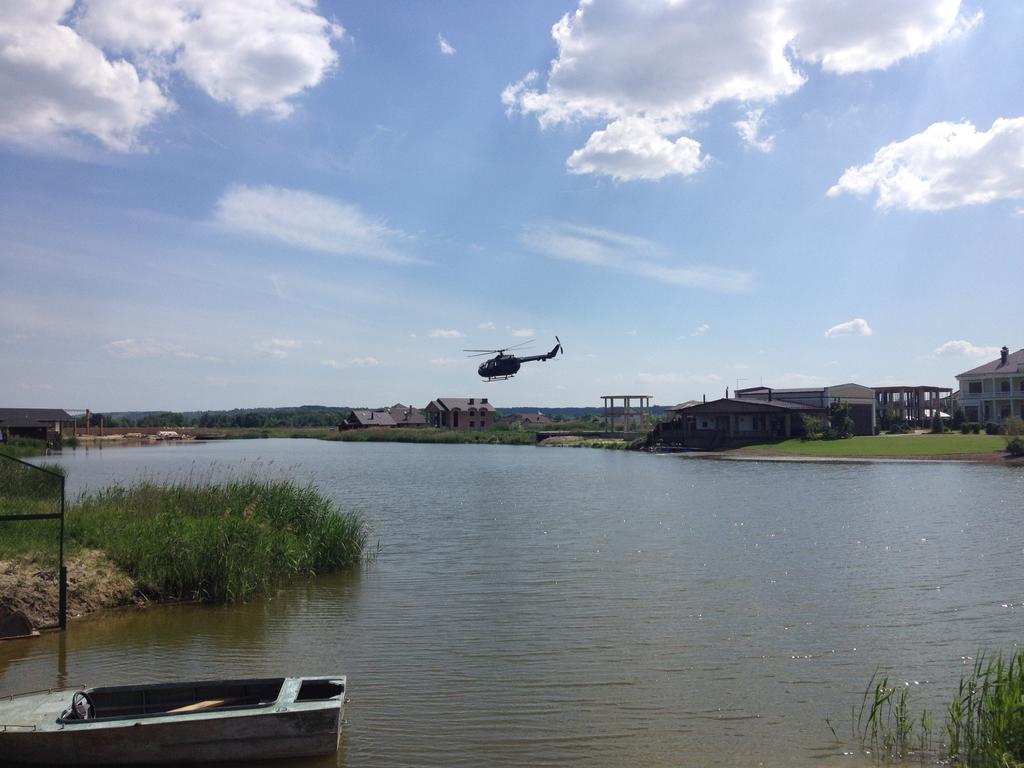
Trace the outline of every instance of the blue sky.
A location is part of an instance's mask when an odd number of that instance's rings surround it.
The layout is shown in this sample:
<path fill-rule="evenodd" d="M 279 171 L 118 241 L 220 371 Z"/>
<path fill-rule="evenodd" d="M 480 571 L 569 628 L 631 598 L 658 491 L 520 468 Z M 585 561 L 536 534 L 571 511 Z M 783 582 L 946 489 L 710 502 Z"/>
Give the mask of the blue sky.
<path fill-rule="evenodd" d="M 719 2 L 316 3 L 311 0 L 176 0 L 158 6 L 119 0 L 45 0 L 7 13 L 0 28 L 0 343 L 5 368 L 0 399 L 7 406 L 179 410 L 310 404 L 424 404 L 434 396 L 487 396 L 500 405 L 600 405 L 600 394 L 642 393 L 668 404 L 749 385 L 806 386 L 844 383 L 955 385 L 955 374 L 1022 345 L 1019 317 L 1024 266 L 1024 7 L 1017 2 L 772 0 Z M 567 354 L 504 383 L 481 383 L 461 349 L 502 347 L 535 336 L 537 352 L 549 349 L 557 333 Z"/>

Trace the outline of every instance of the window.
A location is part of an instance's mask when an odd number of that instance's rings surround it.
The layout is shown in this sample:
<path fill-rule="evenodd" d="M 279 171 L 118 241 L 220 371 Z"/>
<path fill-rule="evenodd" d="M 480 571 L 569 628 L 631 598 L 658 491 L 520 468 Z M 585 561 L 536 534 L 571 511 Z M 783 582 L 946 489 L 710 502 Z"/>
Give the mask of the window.
<path fill-rule="evenodd" d="M 969 382 L 968 387 L 968 392 L 971 394 L 978 394 L 982 393 L 982 382 L 979 381 L 975 382 Z"/>
<path fill-rule="evenodd" d="M 1000 387 L 1000 392 L 1010 392 L 1010 382 L 1007 380 L 1002 380 Z"/>
<path fill-rule="evenodd" d="M 469 426 L 471 427 L 469 428 L 474 428 L 476 425 L 475 421 L 470 421 Z"/>

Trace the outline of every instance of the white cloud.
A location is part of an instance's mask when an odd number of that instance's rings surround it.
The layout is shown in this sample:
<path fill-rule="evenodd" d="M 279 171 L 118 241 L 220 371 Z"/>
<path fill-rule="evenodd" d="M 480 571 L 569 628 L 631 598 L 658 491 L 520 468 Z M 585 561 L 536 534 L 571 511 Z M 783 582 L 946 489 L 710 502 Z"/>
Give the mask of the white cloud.
<path fill-rule="evenodd" d="M 511 331 L 511 336 L 518 338 L 529 338 L 534 337 L 536 333 L 535 329 L 531 328 L 524 328 L 520 329 L 515 329 Z"/>
<path fill-rule="evenodd" d="M 486 321 L 488 322 L 483 322 L 478 325 L 479 330 L 495 330 L 497 325 L 492 321 Z"/>
<path fill-rule="evenodd" d="M 80 136 L 91 136 L 109 149 L 123 152 L 141 149 L 141 132 L 176 107 L 168 91 L 180 73 L 215 100 L 229 104 L 242 114 L 262 110 L 283 118 L 294 109 L 289 100 L 320 83 L 338 62 L 331 43 L 343 34 L 342 28 L 317 14 L 314 0 L 164 0 L 158 3 L 117 0 L 36 0 L 3 3 L 0 43 L 0 139 L 47 150 L 74 149 Z"/>
<path fill-rule="evenodd" d="M 745 119 L 733 123 L 744 143 L 752 148 L 766 153 L 771 151 L 774 147 L 774 136 L 760 136 L 763 125 L 764 109 L 755 109 L 747 112 Z"/>
<path fill-rule="evenodd" d="M 177 344 L 152 338 L 127 338 L 113 341 L 106 345 L 108 350 L 119 357 L 132 358 L 155 357 L 175 357 L 185 359 L 201 359 L 200 355 L 190 351 Z"/>
<path fill-rule="evenodd" d="M 710 325 L 706 323 L 702 323 L 691 332 L 690 336 L 701 336 L 707 333 L 708 330 L 710 330 Z"/>
<path fill-rule="evenodd" d="M 275 359 L 286 359 L 292 351 L 299 349 L 303 346 L 303 342 L 299 340 L 290 339 L 270 338 L 253 344 L 253 349 L 262 354 Z"/>
<path fill-rule="evenodd" d="M 698 265 L 679 265 L 669 259 L 665 249 L 646 239 L 597 228 L 555 223 L 539 225 L 525 229 L 520 239 L 530 250 L 550 258 L 577 262 L 672 284 L 725 292 L 748 290 L 752 284 L 752 275 L 745 271 Z"/>
<path fill-rule="evenodd" d="M 451 357 L 437 357 L 430 360 L 431 365 L 442 367 L 452 366 L 461 364 L 465 361 L 462 359 Z"/>
<path fill-rule="evenodd" d="M 551 29 L 558 52 L 544 79 L 537 71 L 506 87 L 501 97 L 509 112 L 535 116 L 542 127 L 576 121 L 600 121 L 606 124 L 569 158 L 570 170 L 579 173 L 599 173 L 622 179 L 657 179 L 669 175 L 689 175 L 700 169 L 699 144 L 681 135 L 692 127 L 695 117 L 722 101 L 764 105 L 800 89 L 809 77 L 800 67 L 801 63 L 841 74 L 886 68 L 905 58 L 922 53 L 980 20 L 960 17 L 960 0 L 866 0 L 856 3 L 840 0 L 734 0 L 725 4 L 719 0 L 661 0 L 639 4 L 630 0 L 581 0 L 576 10 L 563 16 Z"/>
<path fill-rule="evenodd" d="M 657 180 L 672 174 L 687 176 L 694 174 L 702 168 L 706 158 L 701 158 L 700 143 L 685 136 L 671 141 L 659 133 L 656 124 L 640 118 L 624 118 L 612 122 L 604 130 L 594 131 L 583 148 L 575 150 L 568 159 L 566 164 L 570 172 L 576 174 L 596 173 L 610 176 L 618 181 L 643 180 Z"/>
<path fill-rule="evenodd" d="M 894 142 L 878 150 L 870 163 L 847 169 L 836 184 L 827 191 L 827 196 L 834 197 L 844 193 L 865 196 L 877 191 L 877 207 L 935 211 L 961 206 L 982 204 L 1001 199 L 1024 199 L 1024 117 L 996 119 L 989 131 L 978 132 L 972 123 L 935 122 L 924 131 L 900 142 Z"/>
<path fill-rule="evenodd" d="M 440 52 L 444 55 L 449 56 L 453 56 L 458 52 L 440 32 L 438 35 L 438 41 Z"/>
<path fill-rule="evenodd" d="M 465 334 L 455 329 L 437 329 L 430 331 L 429 336 L 432 338 L 463 338 Z"/>
<path fill-rule="evenodd" d="M 865 319 L 861 318 L 855 318 L 855 319 L 837 324 L 829 328 L 825 333 L 825 337 L 832 337 L 848 335 L 857 336 L 870 336 L 874 333 Z"/>
<path fill-rule="evenodd" d="M 957 356 L 968 357 L 978 359 L 985 359 L 998 357 L 1000 349 L 995 346 L 979 346 L 965 340 L 951 340 L 945 342 L 934 350 L 933 354 L 938 357 Z"/>
<path fill-rule="evenodd" d="M 637 383 L 655 386 L 662 385 L 679 383 L 682 379 L 680 375 L 673 373 L 659 373 L 639 372 L 636 377 Z"/>
<path fill-rule="evenodd" d="M 76 26 L 85 36 L 111 51 L 134 57 L 141 67 L 158 72 L 179 71 L 213 99 L 231 105 L 242 115 L 261 110 L 283 118 L 294 109 L 289 100 L 320 83 L 338 62 L 331 42 L 344 36 L 343 28 L 316 13 L 316 0 L 164 0 L 159 3 L 140 3 L 135 0 L 87 0 Z"/>
<path fill-rule="evenodd" d="M 215 221 L 227 229 L 315 251 L 401 263 L 419 263 L 418 259 L 403 252 L 399 246 L 404 234 L 368 217 L 355 205 L 333 198 L 304 191 L 271 186 L 255 187 L 234 184 L 216 202 Z"/>
<path fill-rule="evenodd" d="M 140 132 L 175 107 L 155 81 L 141 76 L 132 64 L 123 60 L 111 60 L 96 46 L 63 22 L 73 9 L 74 0 L 34 0 L 30 2 L 8 2 L 3 4 L 3 19 L 0 23 L 0 126 L 0 139 L 36 148 L 73 148 L 76 137 L 88 135 L 115 151 L 128 151 L 138 148 Z"/>
<path fill-rule="evenodd" d="M 353 358 L 346 360 L 341 360 L 329 359 L 321 361 L 323 365 L 337 370 L 353 368 L 372 367 L 378 366 L 380 362 L 377 358 L 371 357 L 364 357 L 360 358 Z"/>
<path fill-rule="evenodd" d="M 775 378 L 773 387 L 792 387 L 796 388 L 805 387 L 814 387 L 824 385 L 825 381 L 823 377 L 816 375 L 805 374 L 797 372 L 789 372 Z"/>

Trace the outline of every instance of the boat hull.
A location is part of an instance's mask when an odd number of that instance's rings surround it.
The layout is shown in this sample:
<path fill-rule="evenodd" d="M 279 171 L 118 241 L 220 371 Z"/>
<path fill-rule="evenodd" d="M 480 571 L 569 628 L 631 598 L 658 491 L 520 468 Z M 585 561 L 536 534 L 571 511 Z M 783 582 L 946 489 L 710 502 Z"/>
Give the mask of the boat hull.
<path fill-rule="evenodd" d="M 226 703 L 197 694 L 197 702 L 164 710 L 167 704 L 146 705 L 165 711 L 145 712 L 136 716 L 66 717 L 72 691 L 49 692 L 11 698 L 0 702 L 0 762 L 30 765 L 153 765 L 235 761 L 249 763 L 264 760 L 334 754 L 339 746 L 345 685 L 344 677 L 327 678 L 293 678 L 270 682 L 281 687 L 277 699 L 251 706 L 222 706 Z M 97 702 L 178 696 L 182 690 L 265 690 L 268 681 L 228 681 L 211 683 L 88 689 Z"/>

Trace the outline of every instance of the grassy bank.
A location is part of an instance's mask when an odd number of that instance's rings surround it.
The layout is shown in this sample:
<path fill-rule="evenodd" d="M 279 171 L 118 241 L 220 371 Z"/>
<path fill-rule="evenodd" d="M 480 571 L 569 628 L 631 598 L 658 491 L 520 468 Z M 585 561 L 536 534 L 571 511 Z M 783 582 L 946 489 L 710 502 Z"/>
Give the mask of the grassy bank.
<path fill-rule="evenodd" d="M 372 429 L 358 429 L 331 433 L 324 438 L 333 441 L 356 442 L 387 442 L 460 444 L 464 443 L 487 444 L 530 445 L 536 444 L 536 434 L 527 430 L 455 431 L 428 428 L 398 428 Z"/>
<path fill-rule="evenodd" d="M 70 558 L 83 551 L 99 550 L 136 582 L 138 590 L 157 599 L 194 599 L 216 602 L 245 600 L 287 578 L 335 570 L 361 560 L 367 534 L 359 516 L 339 512 L 331 501 L 312 488 L 284 480 L 271 481 L 254 479 L 217 484 L 189 483 L 161 484 L 145 482 L 87 493 L 68 507 L 66 519 L 66 552 Z M 0 559 L 48 565 L 57 563 L 57 521 L 24 523 L 0 523 Z M 8 493 L 0 504 L 25 508 L 29 496 Z M 36 497 L 35 505 L 51 503 Z"/>
<path fill-rule="evenodd" d="M 0 454 L 11 456 L 17 458 L 21 458 L 37 456 L 41 456 L 46 454 L 46 443 L 42 441 L 34 440 L 26 438 L 15 438 L 5 442 L 0 442 Z"/>
<path fill-rule="evenodd" d="M 865 692 L 862 704 L 854 722 L 854 727 L 863 747 L 880 757 L 901 761 L 915 755 L 923 761 L 929 756 L 971 768 L 1024 768 L 1024 651 L 1018 651 L 1006 659 L 1002 654 L 988 658 L 980 653 L 971 669 L 961 676 L 957 692 L 946 708 L 944 728 L 938 738 L 943 742 L 936 747 L 933 720 L 928 711 L 914 712 L 911 707 L 909 688 L 902 684 L 891 684 L 887 677 L 873 678 Z"/>
<path fill-rule="evenodd" d="M 542 441 L 540 445 L 546 447 L 598 448 L 616 450 L 626 450 L 630 448 L 633 441 L 616 438 L 596 438 L 577 436 L 553 436 Z"/>
<path fill-rule="evenodd" d="M 736 449 L 736 453 L 758 453 L 838 458 L 853 457 L 923 457 L 966 454 L 1002 453 L 1005 448 L 1005 440 L 999 436 L 951 434 L 923 434 L 858 436 L 841 440 L 802 441 L 796 438 L 779 442 L 758 444 Z"/>

